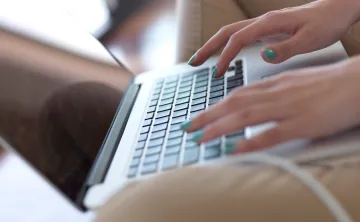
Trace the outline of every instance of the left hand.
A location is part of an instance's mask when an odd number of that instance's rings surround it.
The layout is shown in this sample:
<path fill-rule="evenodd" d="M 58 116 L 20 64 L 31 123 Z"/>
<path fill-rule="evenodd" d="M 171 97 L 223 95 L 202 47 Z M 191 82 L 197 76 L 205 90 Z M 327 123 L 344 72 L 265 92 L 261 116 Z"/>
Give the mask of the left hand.
<path fill-rule="evenodd" d="M 233 133 L 247 127 L 273 121 L 277 122 L 276 126 L 252 138 L 238 142 L 234 147 L 239 152 L 253 151 L 266 148 L 293 139 L 314 139 L 326 136 L 360 124 L 360 57 L 328 66 L 291 71 L 248 86 L 242 87 L 235 90 L 221 102 L 213 106 L 205 112 L 194 118 L 191 122 L 186 124 L 188 132 L 197 132 L 198 143 L 203 143 L 224 135 Z"/>

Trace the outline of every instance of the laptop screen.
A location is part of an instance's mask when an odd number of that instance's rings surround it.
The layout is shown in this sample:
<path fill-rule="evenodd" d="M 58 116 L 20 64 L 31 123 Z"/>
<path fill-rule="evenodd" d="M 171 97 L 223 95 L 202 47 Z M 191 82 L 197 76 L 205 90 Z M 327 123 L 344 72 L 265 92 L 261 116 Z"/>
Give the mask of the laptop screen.
<path fill-rule="evenodd" d="M 35 41 L 6 32 L 0 30 L 0 136 L 8 142 L 15 150 L 19 154 L 49 181 L 73 202 L 77 199 L 104 139 L 118 107 L 123 94 L 132 78 L 132 74 L 120 67 L 78 56 L 58 49 L 43 45 Z"/>

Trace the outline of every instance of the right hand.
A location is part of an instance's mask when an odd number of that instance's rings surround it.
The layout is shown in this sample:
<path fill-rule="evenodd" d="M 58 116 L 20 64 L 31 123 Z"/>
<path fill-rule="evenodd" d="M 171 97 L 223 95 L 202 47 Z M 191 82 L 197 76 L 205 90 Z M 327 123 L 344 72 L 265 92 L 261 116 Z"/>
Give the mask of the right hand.
<path fill-rule="evenodd" d="M 213 73 L 213 76 L 218 77 L 222 76 L 226 71 L 230 63 L 237 55 L 242 47 L 253 43 L 263 38 L 275 35 L 282 34 L 289 36 L 287 39 L 264 47 L 262 51 L 262 56 L 265 61 L 271 63 L 280 63 L 298 54 L 307 53 L 327 47 L 339 40 L 349 27 L 358 20 L 360 13 L 360 0 L 320 0 L 302 6 L 275 11 L 270 12 L 262 16 L 228 25 L 222 28 L 201 48 L 196 53 L 189 62 L 190 65 L 197 66 L 203 63 L 221 48 L 226 45 L 220 56 L 216 69 Z"/>

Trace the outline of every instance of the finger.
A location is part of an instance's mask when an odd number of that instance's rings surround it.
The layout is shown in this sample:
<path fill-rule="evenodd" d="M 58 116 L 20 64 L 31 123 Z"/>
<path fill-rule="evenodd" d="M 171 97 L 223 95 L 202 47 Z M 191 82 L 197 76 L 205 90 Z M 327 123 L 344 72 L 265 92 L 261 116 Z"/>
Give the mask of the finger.
<path fill-rule="evenodd" d="M 280 122 L 278 125 L 261 133 L 257 135 L 252 138 L 246 140 L 242 140 L 236 144 L 237 150 L 233 153 L 243 153 L 256 151 L 265 149 L 287 141 L 301 137 L 301 131 L 303 131 L 306 129 L 302 129 L 298 126 L 302 123 L 297 120 L 290 120 L 288 121 Z"/>
<path fill-rule="evenodd" d="M 266 46 L 262 49 L 262 56 L 265 61 L 271 63 L 275 64 L 283 62 L 296 55 L 304 53 L 310 52 L 311 50 L 309 46 L 306 42 L 308 32 L 304 30 L 297 33 L 293 36 L 288 39 L 285 40 L 278 43 Z"/>
<path fill-rule="evenodd" d="M 201 143 L 209 141 L 219 137 L 223 135 L 227 135 L 242 130 L 246 127 L 260 124 L 265 122 L 274 121 L 280 121 L 288 117 L 289 113 L 289 109 L 285 109 L 283 106 L 278 103 L 266 103 L 252 106 L 239 111 L 234 112 L 206 126 L 202 134 L 202 138 L 197 138 L 200 140 L 195 142 Z"/>
<path fill-rule="evenodd" d="M 225 116 L 230 113 L 236 111 L 240 107 L 242 108 L 247 107 L 253 104 L 259 103 L 262 101 L 266 101 L 268 102 L 272 100 L 272 94 L 267 92 L 259 91 L 257 92 L 247 93 L 243 93 L 239 95 L 235 94 L 226 98 L 226 99 L 219 103 L 211 107 L 206 111 L 200 114 L 193 119 L 190 123 L 185 123 L 187 124 L 186 129 L 187 132 L 192 132 L 202 128 L 206 125 L 220 118 Z"/>
<path fill-rule="evenodd" d="M 257 18 L 247 20 L 231 24 L 222 28 L 211 38 L 205 43 L 203 47 L 201 47 L 193 57 L 189 60 L 189 64 L 193 66 L 197 66 L 202 64 L 209 58 L 214 54 L 227 43 L 232 34 L 233 34 L 239 30 L 240 30 L 254 22 Z"/>
<path fill-rule="evenodd" d="M 232 35 L 223 51 L 220 56 L 217 66 L 216 74 L 213 74 L 214 77 L 219 77 L 223 75 L 227 70 L 231 61 L 237 56 L 240 51 L 242 47 L 253 43 L 262 37 L 284 32 L 290 32 L 292 28 L 292 25 L 290 25 L 286 22 L 282 21 L 275 17 L 267 19 L 260 19 L 243 29 Z"/>

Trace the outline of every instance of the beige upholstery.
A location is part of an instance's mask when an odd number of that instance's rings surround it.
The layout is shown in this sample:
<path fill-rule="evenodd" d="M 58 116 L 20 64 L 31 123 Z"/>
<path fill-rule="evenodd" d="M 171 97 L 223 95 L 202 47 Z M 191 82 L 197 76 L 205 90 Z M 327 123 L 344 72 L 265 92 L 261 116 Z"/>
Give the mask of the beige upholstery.
<path fill-rule="evenodd" d="M 272 221 L 283 222 L 311 221 L 318 222 L 325 222 L 336 221 L 324 205 L 297 179 L 282 170 L 270 167 L 254 167 L 228 168 L 203 168 L 183 169 L 168 173 L 148 181 L 132 185 L 112 198 L 99 212 L 97 222 L 169 222 L 213 222 L 224 221 L 229 222 L 233 221 L 260 222 Z M 323 165 L 306 166 L 305 169 L 309 170 L 322 184 L 326 186 L 345 208 L 355 221 L 360 221 L 360 212 L 358 208 L 360 201 L 360 194 L 357 189 L 360 185 L 359 166 L 360 157 L 352 157 L 337 160 Z"/>
<path fill-rule="evenodd" d="M 312 2 L 314 0 L 234 0 L 237 1 L 248 17 L 256 17 L 261 15 L 267 12 L 274 10 L 301 5 Z M 349 56 L 352 56 L 360 53 L 360 22 L 354 24 L 344 36 L 341 40 Z"/>
<path fill-rule="evenodd" d="M 185 62 L 213 35 L 223 26 L 229 24 L 249 18 L 256 17 L 270 11 L 288 7 L 292 7 L 312 2 L 312 0 L 224 0 L 220 1 L 214 0 L 206 0 L 200 1 L 188 0 L 179 1 L 179 19 L 180 25 L 178 47 L 178 62 Z M 356 23 L 344 36 L 341 40 L 347 52 L 350 56 L 359 54 L 360 50 L 360 23 Z"/>

